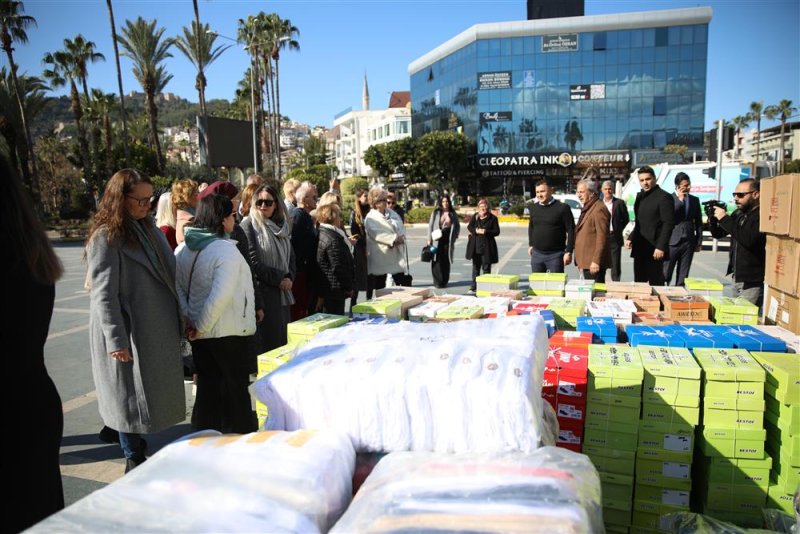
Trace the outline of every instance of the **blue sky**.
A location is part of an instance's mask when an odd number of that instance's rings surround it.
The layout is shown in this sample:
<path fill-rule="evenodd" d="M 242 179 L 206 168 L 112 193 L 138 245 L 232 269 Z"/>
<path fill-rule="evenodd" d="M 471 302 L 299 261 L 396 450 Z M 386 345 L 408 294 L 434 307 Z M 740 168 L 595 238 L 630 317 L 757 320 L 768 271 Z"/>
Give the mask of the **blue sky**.
<path fill-rule="evenodd" d="M 363 73 L 368 75 L 372 108 L 385 107 L 391 90 L 409 90 L 408 64 L 474 24 L 526 19 L 526 0 L 304 0 L 280 1 L 228 0 L 199 0 L 201 20 L 223 35 L 236 36 L 237 19 L 263 12 L 276 12 L 299 28 L 300 51 L 281 54 L 281 112 L 293 119 L 313 125 L 332 126 L 334 115 L 347 107 L 360 108 Z M 676 0 L 586 0 L 586 15 L 704 6 L 713 7 L 713 17 L 710 25 L 708 78 L 705 122 L 707 130 L 719 118 L 728 119 L 747 112 L 752 101 L 774 104 L 786 97 L 800 108 L 800 2 L 796 0 L 713 0 L 704 2 Z M 105 0 L 24 0 L 25 13 L 36 18 L 39 27 L 28 30 L 29 44 L 18 45 L 14 56 L 22 71 L 32 75 L 41 74 L 43 54 L 63 48 L 63 39 L 80 34 L 95 42 L 107 60 L 90 66 L 89 86 L 116 93 L 117 87 L 108 16 Z M 113 0 L 118 31 L 126 19 L 155 18 L 171 37 L 179 34 L 183 25 L 190 25 L 193 15 L 191 0 Z M 245 52 L 234 47 L 225 52 L 206 74 L 209 81 L 206 98 L 232 98 L 248 62 Z M 167 60 L 166 69 L 175 76 L 165 90 L 196 102 L 195 73 L 189 61 L 178 51 L 173 49 L 174 57 Z M 141 90 L 132 75 L 130 60 L 122 57 L 124 91 Z M 0 64 L 7 64 L 4 53 Z"/>

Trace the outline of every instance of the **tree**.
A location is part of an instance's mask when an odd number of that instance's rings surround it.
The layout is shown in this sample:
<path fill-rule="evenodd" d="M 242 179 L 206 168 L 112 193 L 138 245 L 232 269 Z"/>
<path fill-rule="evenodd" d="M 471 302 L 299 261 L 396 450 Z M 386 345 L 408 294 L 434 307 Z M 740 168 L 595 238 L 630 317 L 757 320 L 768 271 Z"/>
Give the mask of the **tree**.
<path fill-rule="evenodd" d="M 133 74 L 141 85 L 145 94 L 151 141 L 156 150 L 159 171 L 163 170 L 165 163 L 158 134 L 158 109 L 156 105 L 156 96 L 161 93 L 173 76 L 167 73 L 165 68 L 161 63 L 167 58 L 172 57 L 169 49 L 172 43 L 171 39 L 162 39 L 165 29 L 163 27 L 156 29 L 157 20 L 145 21 L 141 16 L 134 21 L 126 20 L 125 26 L 122 31 L 123 36 L 118 36 L 119 42 L 125 50 L 124 55 L 130 58 L 134 63 Z"/>
<path fill-rule="evenodd" d="M 246 85 L 252 90 L 251 96 L 253 101 L 251 113 L 255 113 L 257 136 L 261 136 L 256 145 L 261 146 L 262 156 L 269 152 L 270 141 L 267 137 L 262 110 L 262 88 L 263 80 L 260 75 L 261 48 L 259 38 L 261 15 L 256 17 L 250 16 L 245 19 L 238 19 L 237 40 L 247 46 L 247 50 L 251 58 L 250 76 L 248 82 L 240 82 L 240 88 Z M 258 167 L 254 171 L 259 172 Z"/>
<path fill-rule="evenodd" d="M 283 49 L 295 50 L 299 51 L 299 44 L 294 38 L 295 35 L 299 35 L 299 29 L 293 25 L 289 19 L 281 19 L 277 14 L 273 13 L 267 17 L 267 34 L 271 41 L 271 58 L 274 62 L 274 67 L 275 83 L 273 92 L 275 100 L 275 104 L 274 108 L 277 115 L 276 130 L 275 136 L 278 142 L 277 147 L 278 151 L 276 176 L 280 178 L 281 174 L 280 167 L 280 144 L 279 146 L 281 128 L 280 123 L 280 90 L 279 67 L 280 51 Z"/>
<path fill-rule="evenodd" d="M 0 39 L 2 39 L 2 48 L 5 52 L 9 63 L 9 69 L 13 86 L 20 118 L 25 134 L 27 157 L 30 167 L 26 164 L 21 168 L 24 181 L 30 189 L 34 203 L 39 199 L 39 188 L 33 142 L 28 121 L 22 99 L 22 95 L 17 76 L 17 66 L 14 61 L 13 54 L 15 42 L 26 44 L 28 40 L 26 29 L 36 26 L 36 21 L 33 17 L 25 15 L 23 2 L 15 0 L 0 0 Z"/>
<path fill-rule="evenodd" d="M 325 138 L 315 136 L 311 135 L 306 139 L 303 146 L 303 150 L 306 163 L 306 166 L 321 164 L 326 164 L 328 153 Z"/>
<path fill-rule="evenodd" d="M 115 111 L 117 107 L 115 94 L 105 94 L 100 90 L 96 89 L 92 89 L 92 100 L 91 104 L 94 114 L 99 118 L 103 132 L 104 144 L 104 150 L 106 158 L 104 176 L 109 177 L 114 173 L 113 146 L 113 130 L 111 118 L 111 113 Z"/>
<path fill-rule="evenodd" d="M 748 116 L 751 121 L 755 121 L 757 125 L 757 135 L 755 160 L 758 160 L 760 153 L 760 148 L 761 136 L 760 125 L 762 116 L 763 106 L 763 102 L 754 102 L 756 101 L 750 103 L 750 112 Z"/>
<path fill-rule="evenodd" d="M 686 155 L 689 149 L 687 145 L 670 144 L 663 147 L 663 152 L 668 153 L 672 153 L 680 155 L 681 159 L 681 163 L 686 161 Z"/>
<path fill-rule="evenodd" d="M 773 120 L 777 117 L 779 117 L 781 122 L 780 139 L 780 151 L 779 164 L 782 173 L 785 161 L 785 127 L 787 119 L 798 109 L 792 105 L 792 101 L 787 99 L 782 99 L 778 104 L 767 107 L 764 114 L 771 120 Z"/>
<path fill-rule="evenodd" d="M 71 199 L 70 191 L 81 191 L 80 182 L 80 172 L 69 160 L 67 156 L 69 150 L 63 141 L 54 136 L 44 136 L 39 139 L 36 146 L 36 154 L 40 168 L 41 198 L 45 211 L 52 215 L 58 214 L 61 207 L 70 203 Z"/>
<path fill-rule="evenodd" d="M 198 92 L 201 116 L 206 117 L 207 113 L 205 97 L 205 90 L 207 82 L 204 72 L 207 67 L 221 56 L 224 51 L 228 49 L 231 45 L 223 45 L 213 46 L 218 35 L 210 31 L 210 26 L 206 24 L 199 26 L 201 30 L 197 31 L 198 26 L 193 21 L 191 29 L 185 26 L 183 28 L 183 35 L 177 36 L 174 40 L 175 45 L 193 65 L 197 71 L 195 86 Z"/>
<path fill-rule="evenodd" d="M 118 46 L 118 38 L 116 30 L 112 4 L 112 0 L 106 0 L 109 15 L 115 58 L 119 93 L 120 97 L 120 111 L 123 134 L 123 143 L 125 158 L 125 163 L 124 167 L 130 167 L 130 152 L 127 126 L 127 122 L 123 88 L 121 71 Z"/>
<path fill-rule="evenodd" d="M 451 188 L 458 177 L 467 167 L 467 156 L 470 144 L 468 139 L 462 134 L 450 132 L 436 131 L 422 136 L 417 143 L 417 160 L 420 172 L 432 184 L 439 188 Z"/>
<path fill-rule="evenodd" d="M 9 161 L 14 168 L 27 167 L 29 163 L 28 147 L 25 137 L 25 131 L 19 109 L 16 105 L 17 97 L 17 91 L 10 72 L 4 67 L 0 67 L 0 135 L 6 143 Z M 46 105 L 44 93 L 48 88 L 42 80 L 36 77 L 23 76 L 17 78 L 17 83 L 20 90 L 19 94 L 23 103 L 23 109 L 26 116 L 31 121 L 35 120 L 36 116 Z"/>
<path fill-rule="evenodd" d="M 363 156 L 364 162 L 372 168 L 380 176 L 388 176 L 392 170 L 389 166 L 385 156 L 385 147 L 391 143 L 372 145 L 365 151 Z"/>
<path fill-rule="evenodd" d="M 741 145 L 739 141 L 741 131 L 749 125 L 750 121 L 748 115 L 740 116 L 742 115 L 734 117 L 730 122 L 735 126 L 736 130 L 737 156 L 741 156 Z"/>

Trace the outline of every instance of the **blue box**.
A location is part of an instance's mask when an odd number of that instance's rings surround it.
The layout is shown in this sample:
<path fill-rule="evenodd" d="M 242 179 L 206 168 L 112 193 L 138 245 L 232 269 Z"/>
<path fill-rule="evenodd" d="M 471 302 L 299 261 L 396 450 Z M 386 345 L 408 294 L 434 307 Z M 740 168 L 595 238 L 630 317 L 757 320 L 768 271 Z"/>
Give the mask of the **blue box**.
<path fill-rule="evenodd" d="M 726 325 L 721 328 L 724 336 L 732 341 L 735 348 L 740 348 L 751 351 L 768 352 L 786 352 L 787 348 L 785 342 L 777 338 L 771 336 L 751 326 Z"/>
<path fill-rule="evenodd" d="M 684 341 L 686 347 L 690 349 L 699 348 L 735 348 L 733 341 L 729 336 L 724 335 L 723 331 L 724 327 L 713 325 L 675 325 L 681 328 L 673 333 Z"/>
<path fill-rule="evenodd" d="M 672 329 L 674 325 L 666 326 L 628 325 L 626 331 L 629 343 L 632 346 L 644 345 L 674 347 L 685 347 L 685 341 L 674 333 Z"/>
<path fill-rule="evenodd" d="M 617 327 L 612 318 L 608 317 L 587 317 L 583 316 L 577 318 L 577 330 L 579 331 L 592 332 L 601 338 L 608 337 L 612 337 L 616 338 L 618 333 Z"/>
<path fill-rule="evenodd" d="M 552 336 L 556 329 L 555 316 L 552 310 L 543 309 L 536 312 L 543 320 L 547 329 L 548 337 Z"/>

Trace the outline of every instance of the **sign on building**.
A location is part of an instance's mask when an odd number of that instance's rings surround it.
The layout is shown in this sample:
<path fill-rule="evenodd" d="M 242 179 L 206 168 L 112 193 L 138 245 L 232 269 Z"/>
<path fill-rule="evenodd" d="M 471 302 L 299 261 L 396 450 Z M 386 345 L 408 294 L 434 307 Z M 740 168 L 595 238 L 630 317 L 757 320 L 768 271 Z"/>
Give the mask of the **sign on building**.
<path fill-rule="evenodd" d="M 478 73 L 478 89 L 482 90 L 501 89 L 507 89 L 511 88 L 511 84 L 512 76 L 511 71 L 496 71 L 494 72 L 484 72 Z"/>
<path fill-rule="evenodd" d="M 499 122 L 506 122 L 512 120 L 512 111 L 497 111 L 495 112 L 481 112 L 479 117 L 480 119 L 480 123 Z"/>
<path fill-rule="evenodd" d="M 542 39 L 542 52 L 553 52 L 578 51 L 578 33 L 571 33 L 569 34 L 545 35 Z"/>
<path fill-rule="evenodd" d="M 570 100 L 596 100 L 605 99 L 605 84 L 582 84 L 578 85 L 570 85 Z"/>

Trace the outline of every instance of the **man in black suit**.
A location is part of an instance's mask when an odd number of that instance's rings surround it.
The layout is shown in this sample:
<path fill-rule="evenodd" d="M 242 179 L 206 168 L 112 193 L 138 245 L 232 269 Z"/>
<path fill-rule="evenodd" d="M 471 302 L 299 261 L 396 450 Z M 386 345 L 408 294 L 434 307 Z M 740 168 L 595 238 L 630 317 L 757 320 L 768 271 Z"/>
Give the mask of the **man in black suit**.
<path fill-rule="evenodd" d="M 664 276 L 667 286 L 671 282 L 673 271 L 677 268 L 675 286 L 684 286 L 684 279 L 688 276 L 694 253 L 700 252 L 702 245 L 702 218 L 700 202 L 699 198 L 689 194 L 691 187 L 690 177 L 684 172 L 679 172 L 674 179 L 675 191 L 672 195 L 674 210 L 674 219 L 675 225 L 670 236 L 668 258 L 664 265 Z"/>
<path fill-rule="evenodd" d="M 664 276 L 664 262 L 668 254 L 668 245 L 674 224 L 673 204 L 671 195 L 662 190 L 656 183 L 655 173 L 651 167 L 645 166 L 638 169 L 638 178 L 642 191 L 637 195 L 634 206 L 635 227 L 625 242 L 626 248 L 632 249 L 632 256 L 634 260 L 634 281 L 639 282 L 647 282 L 652 286 L 663 286 L 665 281 Z"/>
<path fill-rule="evenodd" d="M 614 281 L 620 281 L 621 275 L 621 250 L 623 246 L 623 231 L 630 221 L 627 205 L 622 199 L 614 197 L 614 185 L 611 180 L 607 180 L 602 183 L 602 189 L 603 201 L 610 214 L 610 227 L 609 238 L 607 242 L 610 250 L 611 258 L 611 279 Z"/>

